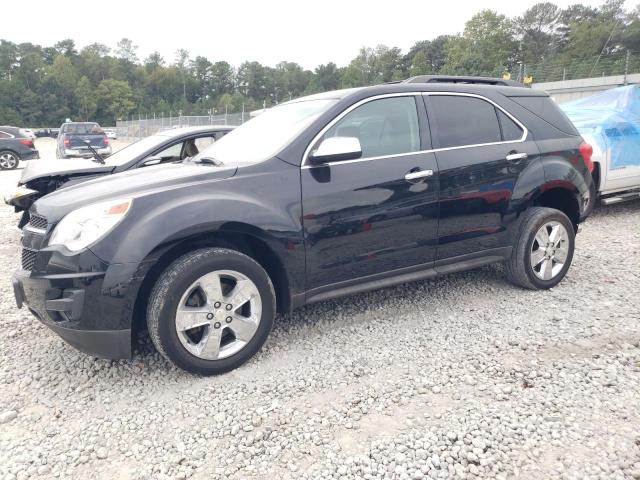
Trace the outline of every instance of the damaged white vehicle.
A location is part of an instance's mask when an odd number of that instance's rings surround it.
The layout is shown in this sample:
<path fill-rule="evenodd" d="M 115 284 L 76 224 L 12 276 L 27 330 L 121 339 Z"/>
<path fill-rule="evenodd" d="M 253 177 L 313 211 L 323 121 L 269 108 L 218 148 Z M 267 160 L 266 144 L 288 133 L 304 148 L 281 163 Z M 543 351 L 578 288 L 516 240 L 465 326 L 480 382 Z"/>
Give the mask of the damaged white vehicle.
<path fill-rule="evenodd" d="M 599 199 L 602 204 L 608 205 L 629 200 L 640 199 L 640 85 L 630 85 L 605 91 L 576 101 L 565 103 L 560 106 L 572 121 L 583 137 L 593 148 L 592 160 L 594 164 L 593 177 Z"/>

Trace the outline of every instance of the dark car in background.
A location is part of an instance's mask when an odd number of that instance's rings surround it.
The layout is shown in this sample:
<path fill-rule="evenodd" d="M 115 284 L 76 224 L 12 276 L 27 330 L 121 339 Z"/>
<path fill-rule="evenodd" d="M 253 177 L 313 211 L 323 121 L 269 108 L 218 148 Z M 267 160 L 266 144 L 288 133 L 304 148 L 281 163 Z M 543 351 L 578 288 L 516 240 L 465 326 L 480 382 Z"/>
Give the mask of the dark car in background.
<path fill-rule="evenodd" d="M 573 258 L 576 233 L 591 209 L 591 148 L 545 92 L 512 86 L 416 81 L 322 93 L 275 106 L 241 126 L 189 161 L 124 172 L 56 191 L 33 204 L 30 223 L 23 229 L 21 266 L 12 279 L 18 306 L 26 305 L 34 316 L 78 349 L 104 358 L 130 358 L 136 329 L 146 327 L 157 350 L 180 368 L 199 374 L 218 374 L 243 364 L 260 349 L 269 335 L 276 314 L 313 302 L 498 263 L 504 264 L 506 277 L 516 285 L 533 290 L 551 289 L 565 277 Z M 557 295 L 547 297 L 551 310 Z M 395 327 L 393 319 L 389 319 L 390 335 Z"/>
<path fill-rule="evenodd" d="M 42 128 L 34 131 L 35 135 L 39 138 L 46 137 L 56 138 L 58 134 L 59 130 L 58 128 Z"/>
<path fill-rule="evenodd" d="M 21 229 L 28 220 L 28 210 L 37 199 L 59 188 L 82 182 L 102 176 L 140 167 L 168 162 L 180 161 L 194 156 L 234 128 L 230 126 L 207 126 L 205 127 L 188 127 L 163 131 L 140 140 L 118 151 L 106 159 L 104 163 L 88 161 L 84 159 L 72 159 L 62 162 L 55 160 L 45 160 L 29 165 L 22 171 L 22 175 L 14 192 L 9 193 L 5 198 L 6 203 L 13 206 L 17 212 L 25 211 L 19 223 Z"/>
<path fill-rule="evenodd" d="M 17 168 L 20 160 L 30 160 L 39 158 L 39 152 L 35 147 L 33 139 L 28 136 L 23 130 L 17 127 L 7 126 L 0 126 L 0 170 L 8 170 Z"/>
<path fill-rule="evenodd" d="M 73 158 L 90 158 L 94 156 L 92 149 L 96 151 L 102 158 L 111 155 L 112 151 L 108 137 L 98 123 L 92 122 L 69 122 L 61 125 L 57 138 L 56 157 L 60 159 Z"/>

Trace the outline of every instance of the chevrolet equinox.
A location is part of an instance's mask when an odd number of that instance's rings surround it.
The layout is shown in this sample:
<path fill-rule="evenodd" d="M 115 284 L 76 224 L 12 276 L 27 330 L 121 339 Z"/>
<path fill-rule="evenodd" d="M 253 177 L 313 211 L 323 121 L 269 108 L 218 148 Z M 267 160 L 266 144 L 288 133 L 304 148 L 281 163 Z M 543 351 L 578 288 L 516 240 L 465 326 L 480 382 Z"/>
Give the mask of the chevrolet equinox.
<path fill-rule="evenodd" d="M 14 274 L 13 284 L 18 307 L 27 306 L 33 315 L 72 345 L 92 355 L 109 358 L 130 358 L 135 330 L 146 327 L 158 351 L 181 369 L 205 375 L 228 371 L 246 362 L 265 343 L 276 314 L 313 302 L 501 262 L 510 281 L 523 288 L 548 290 L 563 279 L 571 264 L 578 227 L 593 206 L 591 148 L 546 93 L 510 85 L 485 85 L 414 79 L 399 83 L 321 93 L 281 104 L 242 125 L 187 162 L 136 169 L 61 189 L 38 200 L 31 208 L 30 221 L 23 230 L 21 268 Z"/>

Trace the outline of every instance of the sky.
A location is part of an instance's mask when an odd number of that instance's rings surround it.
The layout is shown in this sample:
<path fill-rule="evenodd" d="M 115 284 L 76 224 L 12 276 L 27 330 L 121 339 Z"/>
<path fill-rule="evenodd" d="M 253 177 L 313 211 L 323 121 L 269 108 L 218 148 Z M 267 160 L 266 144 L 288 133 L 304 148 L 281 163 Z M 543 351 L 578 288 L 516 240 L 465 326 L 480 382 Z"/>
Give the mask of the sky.
<path fill-rule="evenodd" d="M 332 61 L 343 67 L 356 56 L 361 46 L 375 47 L 380 44 L 399 47 L 405 52 L 417 41 L 462 31 L 467 20 L 481 9 L 490 8 L 511 17 L 519 15 L 538 1 L 532 0 L 481 0 L 473 1 L 449 0 L 442 2 L 422 0 L 319 0 L 312 2 L 288 0 L 252 1 L 236 0 L 183 0 L 179 1 L 123 0 L 110 0 L 103 2 L 68 0 L 62 2 L 31 0 L 27 3 L 2 1 L 2 17 L 16 21 L 3 22 L 0 37 L 17 43 L 26 42 L 49 46 L 62 39 L 72 38 L 79 47 L 98 42 L 114 48 L 119 39 L 127 36 L 139 47 L 138 55 L 141 59 L 157 49 L 168 62 L 173 62 L 177 48 L 186 48 L 193 58 L 200 54 L 212 61 L 225 60 L 236 66 L 246 60 L 273 66 L 283 60 L 296 62 L 309 69 Z M 565 7 L 580 0 L 557 0 L 556 5 Z M 597 6 L 603 1 L 581 0 L 583 4 Z M 626 2 L 627 9 L 631 9 L 631 1 Z"/>

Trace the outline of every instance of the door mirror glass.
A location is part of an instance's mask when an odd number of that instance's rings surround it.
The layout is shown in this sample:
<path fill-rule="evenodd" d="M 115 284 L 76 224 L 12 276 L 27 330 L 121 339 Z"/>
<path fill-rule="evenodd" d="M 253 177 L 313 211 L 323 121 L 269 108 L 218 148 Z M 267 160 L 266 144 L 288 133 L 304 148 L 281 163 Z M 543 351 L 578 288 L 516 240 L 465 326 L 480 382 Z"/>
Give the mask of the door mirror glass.
<path fill-rule="evenodd" d="M 330 137 L 324 139 L 320 144 L 316 150 L 311 153 L 310 157 L 311 163 L 320 163 L 358 159 L 362 156 L 362 149 L 358 137 Z"/>

